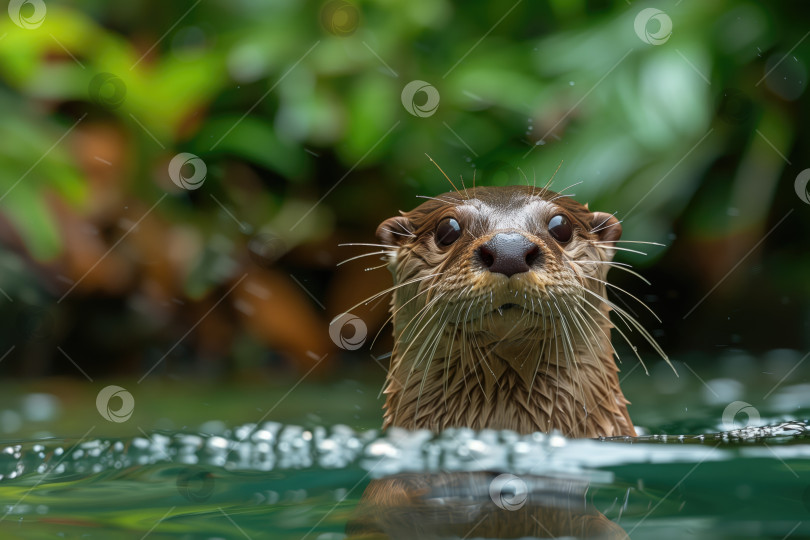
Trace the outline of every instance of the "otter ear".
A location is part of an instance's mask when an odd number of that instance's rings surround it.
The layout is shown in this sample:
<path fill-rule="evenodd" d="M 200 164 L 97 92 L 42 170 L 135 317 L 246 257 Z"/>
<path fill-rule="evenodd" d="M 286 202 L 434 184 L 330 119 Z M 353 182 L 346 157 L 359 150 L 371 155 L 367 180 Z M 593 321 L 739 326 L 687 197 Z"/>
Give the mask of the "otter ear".
<path fill-rule="evenodd" d="M 379 225 L 376 231 L 377 238 L 384 244 L 392 246 L 400 246 L 408 239 L 414 236 L 412 230 L 411 222 L 405 216 L 395 216 L 384 221 Z"/>
<path fill-rule="evenodd" d="M 591 222 L 592 232 L 598 236 L 601 241 L 614 242 L 618 241 L 622 233 L 622 227 L 620 222 L 614 215 L 601 212 L 595 212 L 591 214 Z"/>

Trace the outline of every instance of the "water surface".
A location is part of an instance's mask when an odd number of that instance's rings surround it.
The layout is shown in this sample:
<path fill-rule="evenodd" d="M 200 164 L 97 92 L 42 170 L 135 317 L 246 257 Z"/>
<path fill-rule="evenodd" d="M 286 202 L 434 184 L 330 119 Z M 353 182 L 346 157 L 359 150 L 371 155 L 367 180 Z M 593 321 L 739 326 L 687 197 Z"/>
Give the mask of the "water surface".
<path fill-rule="evenodd" d="M 777 351 L 756 360 L 741 353 L 724 355 L 711 364 L 700 358 L 677 361 L 679 379 L 657 364 L 647 377 L 641 369 L 626 368 L 623 386 L 632 403 L 631 414 L 648 435 L 629 440 L 570 440 L 554 435 L 519 436 L 511 433 L 453 430 L 438 434 L 375 430 L 380 418 L 379 374 L 360 369 L 338 383 L 303 381 L 290 393 L 298 378 L 269 386 L 243 383 L 226 386 L 159 382 L 118 384 L 131 390 L 137 407 L 127 422 L 107 422 L 94 407 L 97 391 L 108 383 L 85 385 L 55 381 L 4 388 L 0 416 L 5 441 L 0 452 L 0 538 L 282 538 L 341 538 L 365 488 L 372 481 L 392 474 L 485 471 L 515 475 L 537 497 L 567 496 L 584 502 L 618 524 L 634 538 L 810 538 L 810 447 L 805 420 L 810 414 L 807 372 L 797 352 Z M 491 475 L 480 489 L 465 494 L 464 504 L 491 504 Z M 455 502 L 444 493 L 443 504 Z M 469 538 L 478 537 L 471 526 Z"/>

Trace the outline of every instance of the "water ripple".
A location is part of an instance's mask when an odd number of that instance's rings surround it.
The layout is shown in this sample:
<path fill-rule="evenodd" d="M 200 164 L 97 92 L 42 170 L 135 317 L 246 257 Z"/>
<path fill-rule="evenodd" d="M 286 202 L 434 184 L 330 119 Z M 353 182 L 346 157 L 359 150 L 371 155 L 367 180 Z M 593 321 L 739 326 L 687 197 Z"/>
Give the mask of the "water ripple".
<path fill-rule="evenodd" d="M 603 468 L 636 463 L 667 463 L 730 459 L 736 456 L 773 456 L 786 459 L 810 457 L 810 445 L 794 443 L 806 441 L 810 429 L 807 422 L 794 421 L 704 435 L 657 435 L 603 439 L 567 439 L 559 435 L 538 433 L 523 435 L 507 431 L 475 431 L 467 429 L 453 429 L 438 433 L 393 429 L 383 432 L 373 430 L 360 432 L 343 425 L 309 428 L 272 422 L 243 425 L 218 435 L 159 432 L 126 440 L 102 438 L 85 441 L 51 440 L 11 444 L 0 448 L 0 482 L 39 476 L 70 478 L 136 466 L 166 463 L 220 467 L 230 471 L 273 471 L 317 468 L 326 469 L 360 468 L 377 477 L 404 472 L 465 471 L 508 471 L 518 474 L 573 474 L 593 480 L 611 480 Z"/>

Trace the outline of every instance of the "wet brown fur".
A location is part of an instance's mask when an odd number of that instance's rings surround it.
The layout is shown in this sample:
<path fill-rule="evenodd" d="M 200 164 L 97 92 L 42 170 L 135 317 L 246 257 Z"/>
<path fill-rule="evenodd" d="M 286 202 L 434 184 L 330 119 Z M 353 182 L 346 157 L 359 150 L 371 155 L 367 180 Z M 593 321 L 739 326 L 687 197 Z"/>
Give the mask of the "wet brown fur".
<path fill-rule="evenodd" d="M 567 196 L 529 186 L 467 188 L 429 199 L 413 210 L 384 221 L 376 232 L 381 242 L 390 247 L 389 264 L 395 283 L 391 305 L 395 342 L 385 388 L 384 427 L 440 430 L 452 427 L 508 429 L 523 433 L 558 430 L 568 437 L 636 435 L 620 386 L 611 339 L 610 310 L 619 308 L 607 300 L 605 280 L 622 227 L 613 215 L 592 211 Z M 542 265 L 510 277 L 488 271 L 476 256 L 476 249 L 499 232 L 519 232 L 540 246 Z M 449 215 L 462 224 L 463 236 L 450 246 L 440 246 L 434 237 L 438 222 Z M 574 226 L 574 238 L 566 244 L 557 243 L 548 232 L 548 220 L 563 213 Z M 498 307 L 516 305 L 502 311 Z"/>

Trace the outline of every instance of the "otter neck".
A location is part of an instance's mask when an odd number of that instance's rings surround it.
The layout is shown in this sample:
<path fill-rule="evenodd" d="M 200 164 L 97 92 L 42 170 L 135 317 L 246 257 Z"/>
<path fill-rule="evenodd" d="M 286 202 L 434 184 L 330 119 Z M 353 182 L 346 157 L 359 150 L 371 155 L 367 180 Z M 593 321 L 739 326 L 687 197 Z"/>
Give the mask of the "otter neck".
<path fill-rule="evenodd" d="M 415 315 L 407 305 L 401 310 L 394 295 L 394 323 L 395 343 L 385 390 L 386 397 L 384 427 L 440 430 L 453 427 L 466 427 L 476 429 L 507 429 L 522 433 L 559 431 L 570 437 L 584 437 L 636 435 L 626 407 L 628 403 L 621 391 L 609 336 L 611 327 L 606 305 L 596 307 L 601 313 L 591 313 L 589 328 L 584 328 L 584 322 L 543 321 L 540 332 L 530 325 L 522 332 L 516 314 L 495 323 L 495 327 L 516 329 L 511 333 L 477 330 L 474 324 L 463 327 L 430 322 L 419 332 L 407 326 Z"/>

